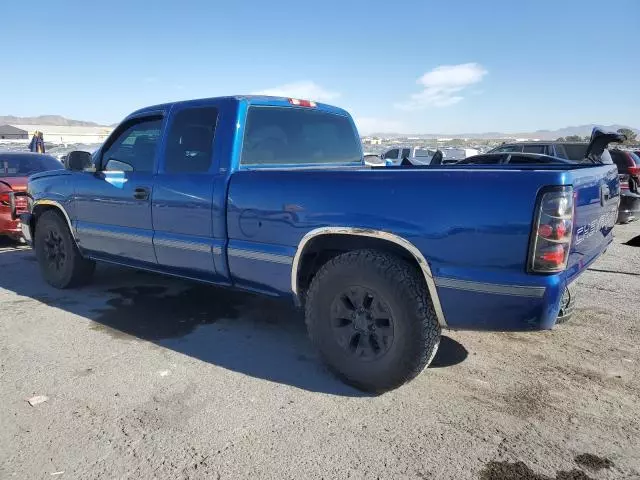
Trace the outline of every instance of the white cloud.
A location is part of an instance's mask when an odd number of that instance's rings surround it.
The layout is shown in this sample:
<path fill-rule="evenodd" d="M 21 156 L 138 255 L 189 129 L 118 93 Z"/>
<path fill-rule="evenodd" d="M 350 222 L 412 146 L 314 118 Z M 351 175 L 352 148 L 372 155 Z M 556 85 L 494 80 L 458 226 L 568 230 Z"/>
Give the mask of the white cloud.
<path fill-rule="evenodd" d="M 323 102 L 331 101 L 341 96 L 338 92 L 330 91 L 312 81 L 300 81 L 282 85 L 277 87 L 265 89 L 253 94 L 297 98 Z"/>
<path fill-rule="evenodd" d="M 396 104 L 397 108 L 405 110 L 418 110 L 430 107 L 443 107 L 453 105 L 463 100 L 462 92 L 469 86 L 479 83 L 488 72 L 484 67 L 477 63 L 467 63 L 465 64 L 439 66 L 426 73 L 418 79 L 417 83 L 422 86 L 423 90 L 411 96 L 409 101 Z"/>
<path fill-rule="evenodd" d="M 403 124 L 399 121 L 390 119 L 375 117 L 361 117 L 355 116 L 354 121 L 358 129 L 358 132 L 362 135 L 377 133 L 400 133 L 405 131 Z"/>

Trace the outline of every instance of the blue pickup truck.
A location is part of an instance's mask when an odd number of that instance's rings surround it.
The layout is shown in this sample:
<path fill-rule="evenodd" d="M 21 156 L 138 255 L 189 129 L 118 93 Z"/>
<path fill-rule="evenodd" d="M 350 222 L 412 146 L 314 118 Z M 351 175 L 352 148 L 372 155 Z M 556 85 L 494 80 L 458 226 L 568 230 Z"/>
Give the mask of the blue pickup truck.
<path fill-rule="evenodd" d="M 29 211 L 20 217 L 25 238 L 32 243 L 45 281 L 58 288 L 77 286 L 89 281 L 97 260 L 287 299 L 304 308 L 309 334 L 325 362 L 346 382 L 368 391 L 385 391 L 399 386 L 417 375 L 434 359 L 442 329 L 528 330 L 549 329 L 569 311 L 569 285 L 609 246 L 616 217 L 620 191 L 615 165 L 573 164 L 424 166 L 374 168 L 364 165 L 359 135 L 349 114 L 340 108 L 304 100 L 256 96 L 236 96 L 165 104 L 137 110 L 125 119 L 93 155 L 76 151 L 68 157 L 68 169 L 34 174 L 28 183 Z"/>

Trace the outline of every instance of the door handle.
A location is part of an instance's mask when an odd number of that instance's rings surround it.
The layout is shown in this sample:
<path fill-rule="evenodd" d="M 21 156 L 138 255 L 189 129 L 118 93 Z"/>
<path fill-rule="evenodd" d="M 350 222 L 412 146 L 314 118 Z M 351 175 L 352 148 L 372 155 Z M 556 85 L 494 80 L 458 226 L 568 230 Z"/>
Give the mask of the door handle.
<path fill-rule="evenodd" d="M 150 189 L 146 187 L 136 187 L 134 190 L 133 197 L 136 199 L 141 200 L 145 200 L 149 199 Z"/>

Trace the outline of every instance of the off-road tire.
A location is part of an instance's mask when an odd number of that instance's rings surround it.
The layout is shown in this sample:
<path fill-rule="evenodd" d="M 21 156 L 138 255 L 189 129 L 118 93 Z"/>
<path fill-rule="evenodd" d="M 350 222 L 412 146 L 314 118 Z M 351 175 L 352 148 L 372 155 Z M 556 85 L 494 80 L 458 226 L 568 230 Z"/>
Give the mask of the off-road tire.
<path fill-rule="evenodd" d="M 310 284 L 305 305 L 305 318 L 309 335 L 324 361 L 333 372 L 346 383 L 364 391 L 380 393 L 399 387 L 421 373 L 432 360 L 439 346 L 441 329 L 424 280 L 417 269 L 402 259 L 393 255 L 374 250 L 356 250 L 335 257 L 320 268 Z M 366 361 L 351 355 L 337 340 L 332 325 L 333 320 L 332 303 L 346 291 L 355 286 L 368 289 L 385 301 L 392 316 L 393 339 L 383 357 Z"/>
<path fill-rule="evenodd" d="M 78 249 L 64 218 L 54 210 L 47 210 L 38 219 L 34 236 L 36 257 L 45 281 L 56 288 L 62 289 L 80 286 L 89 282 L 95 270 L 95 261 L 83 258 Z M 58 245 L 58 251 L 64 253 L 64 260 L 60 263 L 51 259 L 50 252 L 51 238 L 55 238 Z"/>

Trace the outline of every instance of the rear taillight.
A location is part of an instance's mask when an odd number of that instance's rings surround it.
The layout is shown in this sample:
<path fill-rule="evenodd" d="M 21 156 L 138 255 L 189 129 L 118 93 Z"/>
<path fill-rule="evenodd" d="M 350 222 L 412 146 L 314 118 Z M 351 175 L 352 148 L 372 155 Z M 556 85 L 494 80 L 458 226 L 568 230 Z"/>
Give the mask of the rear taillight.
<path fill-rule="evenodd" d="M 630 175 L 640 175 L 640 166 L 631 166 L 627 168 Z"/>
<path fill-rule="evenodd" d="M 620 188 L 622 190 L 629 190 L 629 175 L 624 174 L 620 174 L 619 176 Z"/>
<path fill-rule="evenodd" d="M 529 270 L 538 273 L 553 273 L 563 271 L 566 267 L 570 249 L 573 226 L 574 208 L 574 199 L 572 187 L 561 187 L 553 190 L 548 190 L 541 194 L 537 207 L 537 211 L 532 238 L 529 262 Z"/>
<path fill-rule="evenodd" d="M 0 205 L 7 206 L 11 205 L 10 204 L 10 199 L 9 195 L 10 191 L 0 191 Z"/>

